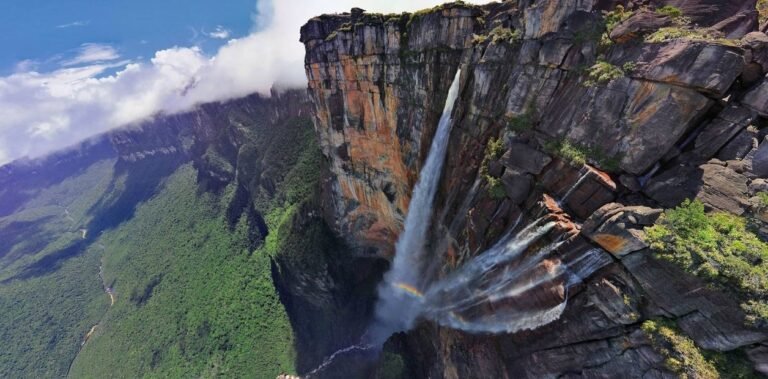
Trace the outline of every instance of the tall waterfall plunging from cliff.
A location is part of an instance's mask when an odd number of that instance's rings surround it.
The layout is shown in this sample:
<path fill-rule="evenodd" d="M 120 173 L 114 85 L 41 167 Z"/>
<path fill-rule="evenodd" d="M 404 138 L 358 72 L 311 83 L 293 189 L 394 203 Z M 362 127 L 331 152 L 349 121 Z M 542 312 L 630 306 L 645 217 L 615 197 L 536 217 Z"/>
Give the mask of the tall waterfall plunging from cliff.
<path fill-rule="evenodd" d="M 507 333 L 539 327 L 558 319 L 566 307 L 569 289 L 611 261 L 607 254 L 597 248 L 567 259 L 554 253 L 565 243 L 558 236 L 552 237 L 553 243 L 541 241 L 556 228 L 556 223 L 544 217 L 532 222 L 518 231 L 516 223 L 493 247 L 474 257 L 443 278 L 433 281 L 425 244 L 433 212 L 433 203 L 442 171 L 452 125 L 451 113 L 458 96 L 461 72 L 458 70 L 449 91 L 444 109 L 426 161 L 414 190 L 402 233 L 396 245 L 396 256 L 378 289 L 379 293 L 374 322 L 358 344 L 340 349 L 330 355 L 315 369 L 308 373 L 306 377 L 312 377 L 331 366 L 337 358 L 354 353 L 377 351 L 392 334 L 411 329 L 419 318 L 426 318 L 445 326 L 470 332 Z M 563 198 L 571 194 L 573 187 Z"/>
<path fill-rule="evenodd" d="M 371 330 L 373 341 L 382 342 L 394 332 L 409 329 L 421 312 L 421 296 L 413 296 L 423 292 L 424 243 L 432 214 L 434 197 L 438 186 L 447 149 L 452 123 L 451 114 L 459 92 L 461 70 L 459 68 L 450 87 L 443 111 L 425 163 L 420 173 L 419 179 L 414 189 L 402 233 L 396 245 L 396 254 L 390 270 L 385 276 L 379 288 L 379 298 L 376 308 L 377 327 Z"/>
<path fill-rule="evenodd" d="M 536 245 L 555 228 L 555 223 L 536 220 L 517 232 L 515 226 L 494 246 L 473 258 L 445 277 L 430 283 L 432 276 L 427 263 L 431 258 L 426 254 L 425 243 L 432 216 L 433 202 L 439 182 L 446 153 L 452 123 L 451 114 L 458 95 L 460 74 L 459 69 L 451 86 L 440 122 L 418 182 L 415 187 L 403 230 L 396 245 L 396 254 L 391 268 L 380 285 L 374 321 L 365 338 L 368 346 L 380 346 L 392 333 L 410 330 L 421 316 L 447 326 L 471 332 L 502 333 L 536 328 L 556 320 L 565 309 L 568 289 L 611 261 L 601 250 L 591 250 L 570 259 L 552 256 L 563 243 L 558 237 L 551 237 L 555 241 L 542 245 Z M 587 171 L 574 187 L 578 186 L 589 175 Z M 564 201 L 574 191 L 573 187 L 563 196 Z"/>

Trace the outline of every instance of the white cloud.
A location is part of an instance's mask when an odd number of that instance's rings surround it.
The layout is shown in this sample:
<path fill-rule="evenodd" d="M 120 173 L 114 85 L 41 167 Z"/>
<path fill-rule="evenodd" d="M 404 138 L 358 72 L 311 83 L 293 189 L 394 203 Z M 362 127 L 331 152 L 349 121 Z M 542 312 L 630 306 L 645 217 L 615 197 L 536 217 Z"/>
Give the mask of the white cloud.
<path fill-rule="evenodd" d="M 220 25 L 219 25 L 211 32 L 206 34 L 211 38 L 218 39 L 227 39 L 231 36 L 231 31 L 227 29 Z"/>
<path fill-rule="evenodd" d="M 86 26 L 91 22 L 89 21 L 74 21 L 74 22 L 58 25 L 56 27 L 61 29 L 66 28 L 79 27 Z"/>
<path fill-rule="evenodd" d="M 120 56 L 116 49 L 110 45 L 93 43 L 81 44 L 81 47 L 77 50 L 77 54 L 74 58 L 60 62 L 64 66 L 70 66 L 115 60 L 120 58 Z"/>
<path fill-rule="evenodd" d="M 39 61 L 28 59 L 26 59 L 21 61 L 17 62 L 14 68 L 14 72 L 24 72 L 36 70 L 39 65 Z"/>
<path fill-rule="evenodd" d="M 305 48 L 298 42 L 300 26 L 310 18 L 319 14 L 348 11 L 354 6 L 377 12 L 397 12 L 420 9 L 440 4 L 441 0 L 338 0 L 331 4 L 309 0 L 276 0 L 272 3 L 259 1 L 254 18 L 254 32 L 246 37 L 230 40 L 213 56 L 208 56 L 196 47 L 175 47 L 157 52 L 149 62 L 116 61 L 121 55 L 110 45 L 88 44 L 82 46 L 75 57 L 64 62 L 61 69 L 44 73 L 33 71 L 35 65 L 19 64 L 16 73 L 0 78 L 0 165 L 24 156 L 35 157 L 68 146 L 113 128 L 147 119 L 159 113 L 174 113 L 188 110 L 200 103 L 232 99 L 256 92 L 268 94 L 273 84 L 284 88 L 307 86 L 303 62 Z M 105 70 L 119 68 L 115 74 L 104 76 Z"/>

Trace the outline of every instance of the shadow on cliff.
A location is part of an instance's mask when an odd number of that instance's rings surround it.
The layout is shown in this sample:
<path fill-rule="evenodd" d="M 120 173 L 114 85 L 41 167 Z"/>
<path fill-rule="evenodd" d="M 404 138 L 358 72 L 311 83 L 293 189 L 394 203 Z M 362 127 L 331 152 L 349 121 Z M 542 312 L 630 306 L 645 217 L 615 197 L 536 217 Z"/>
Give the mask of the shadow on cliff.
<path fill-rule="evenodd" d="M 40 219 L 32 221 L 15 221 L 0 229 L 0 260 L 7 257 L 12 260 L 16 257 L 19 257 L 39 251 L 53 241 L 54 237 L 44 229 L 44 225 L 55 218 L 54 216 L 47 216 Z"/>
<path fill-rule="evenodd" d="M 295 216 L 281 251 L 272 262 L 272 277 L 289 317 L 295 337 L 296 365 L 298 373 L 305 374 L 320 365 L 327 356 L 340 349 L 357 344 L 369 325 L 376 296 L 376 287 L 387 267 L 386 260 L 356 257 L 350 253 L 350 249 L 337 239 L 322 219 L 306 216 L 310 211 L 302 211 Z M 370 377 L 371 364 L 357 361 L 351 362 L 342 362 L 323 372 L 318 373 L 317 378 L 359 378 Z"/>
<path fill-rule="evenodd" d="M 102 160 L 115 158 L 116 153 L 107 139 L 102 138 L 92 144 L 84 143 L 82 147 L 53 154 L 47 157 L 29 162 L 19 161 L 13 162 L 5 166 L 0 167 L 0 217 L 11 215 L 20 209 L 25 203 L 31 199 L 41 190 L 58 184 L 69 178 L 85 173 L 92 165 Z"/>
<path fill-rule="evenodd" d="M 97 234 L 114 228 L 132 218 L 138 205 L 148 200 L 158 193 L 163 180 L 175 172 L 187 160 L 180 154 L 172 157 L 160 156 L 147 158 L 134 162 L 119 161 L 115 168 L 115 174 L 104 195 L 88 212 L 93 218 L 88 226 L 89 234 Z"/>
<path fill-rule="evenodd" d="M 101 199 L 89 209 L 88 213 L 93 219 L 88 223 L 86 238 L 76 241 L 61 249 L 47 255 L 28 266 L 16 275 L 3 281 L 4 283 L 16 280 L 23 280 L 43 276 L 56 271 L 69 259 L 83 254 L 88 248 L 103 232 L 117 227 L 122 223 L 132 218 L 137 207 L 158 193 L 164 180 L 179 168 L 185 161 L 184 156 L 178 155 L 172 158 L 165 156 L 147 158 L 136 162 L 117 161 L 115 168 L 115 174 Z"/>

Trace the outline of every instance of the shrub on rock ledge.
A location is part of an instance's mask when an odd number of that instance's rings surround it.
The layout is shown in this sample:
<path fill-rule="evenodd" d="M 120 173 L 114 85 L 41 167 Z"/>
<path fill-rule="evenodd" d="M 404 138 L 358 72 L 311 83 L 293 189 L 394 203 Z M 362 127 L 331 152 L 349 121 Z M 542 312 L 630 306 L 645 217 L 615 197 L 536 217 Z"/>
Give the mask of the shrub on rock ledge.
<path fill-rule="evenodd" d="M 729 213 L 718 212 L 706 214 L 703 202 L 686 200 L 683 204 L 674 209 L 667 210 L 654 226 L 646 229 L 647 241 L 660 257 L 677 264 L 687 271 L 723 288 L 739 294 L 744 302 L 742 306 L 748 314 L 748 320 L 754 323 L 765 323 L 768 317 L 768 244 L 758 238 L 756 234 L 748 229 L 746 219 Z"/>

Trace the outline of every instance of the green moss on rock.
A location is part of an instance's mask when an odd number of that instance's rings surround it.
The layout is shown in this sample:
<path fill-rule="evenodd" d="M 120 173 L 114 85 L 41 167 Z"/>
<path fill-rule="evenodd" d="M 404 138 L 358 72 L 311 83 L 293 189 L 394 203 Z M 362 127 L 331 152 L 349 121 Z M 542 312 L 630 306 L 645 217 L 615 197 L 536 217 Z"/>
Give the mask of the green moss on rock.
<path fill-rule="evenodd" d="M 677 208 L 667 210 L 654 227 L 646 228 L 647 240 L 660 257 L 678 265 L 685 270 L 741 297 L 744 310 L 748 312 L 750 321 L 756 324 L 765 324 L 768 319 L 768 245 L 749 229 L 746 218 L 727 213 L 717 212 L 706 214 L 703 202 L 687 200 Z"/>

